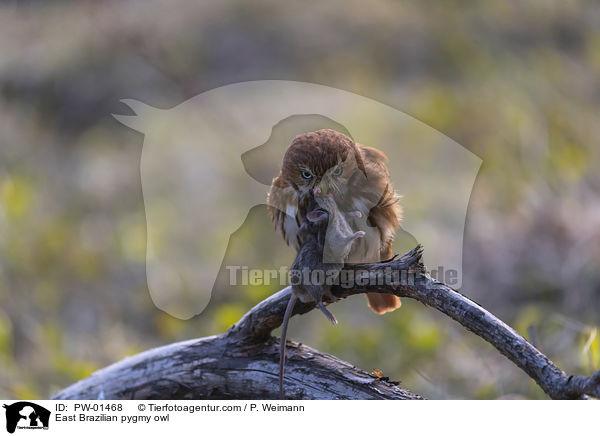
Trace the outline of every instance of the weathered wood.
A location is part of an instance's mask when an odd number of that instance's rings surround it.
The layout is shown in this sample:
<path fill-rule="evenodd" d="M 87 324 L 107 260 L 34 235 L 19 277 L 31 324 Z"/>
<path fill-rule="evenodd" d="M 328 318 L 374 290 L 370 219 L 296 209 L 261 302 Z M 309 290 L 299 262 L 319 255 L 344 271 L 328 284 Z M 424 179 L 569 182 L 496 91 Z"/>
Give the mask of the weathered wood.
<path fill-rule="evenodd" d="M 112 365 L 58 393 L 54 398 L 59 399 L 124 398 L 151 399 L 199 398 L 203 399 L 246 398 L 278 398 L 277 373 L 278 341 L 270 336 L 272 331 L 281 325 L 291 290 L 288 286 L 255 306 L 225 334 L 170 345 L 145 352 Z M 370 292 L 388 293 L 417 300 L 444 313 L 491 344 L 523 370 L 553 399 L 585 399 L 589 396 L 600 397 L 600 371 L 590 377 L 568 375 L 558 368 L 543 354 L 506 324 L 463 295 L 431 277 L 421 263 L 422 247 L 419 246 L 402 257 L 385 262 L 347 266 L 355 275 L 354 285 L 349 289 L 338 286 L 332 289 L 338 298 Z M 299 399 L 362 399 L 369 398 L 392 399 L 411 399 L 420 397 L 358 369 L 349 364 L 305 346 L 293 344 L 289 346 L 285 380 L 287 397 Z M 313 309 L 315 304 L 297 303 L 292 315 L 305 313 Z M 385 285 L 369 282 L 369 275 L 378 274 L 386 279 Z M 391 278 L 396 271 L 404 271 L 399 281 Z"/>
<path fill-rule="evenodd" d="M 216 336 L 179 342 L 144 352 L 109 366 L 78 382 L 55 395 L 53 399 L 270 399 L 279 399 L 278 372 L 279 342 L 273 337 L 262 343 L 244 344 L 224 334 Z M 286 369 L 286 398 L 291 399 L 419 399 L 419 396 L 358 369 L 334 357 L 297 343 L 288 344 L 289 358 Z"/>

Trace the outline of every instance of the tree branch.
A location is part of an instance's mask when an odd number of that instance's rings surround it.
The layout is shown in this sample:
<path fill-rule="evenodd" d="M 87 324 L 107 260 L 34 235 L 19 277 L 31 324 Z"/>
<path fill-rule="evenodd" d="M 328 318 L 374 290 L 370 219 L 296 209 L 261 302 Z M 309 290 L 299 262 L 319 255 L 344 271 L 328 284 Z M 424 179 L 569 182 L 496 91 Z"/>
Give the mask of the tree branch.
<path fill-rule="evenodd" d="M 226 334 L 176 343 L 153 349 L 125 359 L 101 370 L 56 394 L 52 399 L 203 399 L 207 400 L 226 399 L 279 399 L 278 375 L 279 341 L 271 337 L 264 342 L 251 344 L 240 342 Z M 292 343 L 288 345 L 289 358 L 286 368 L 286 396 L 290 399 L 419 399 L 422 398 L 385 380 L 378 378 L 334 357 L 297 343 Z"/>
<path fill-rule="evenodd" d="M 225 334 L 206 338 L 178 343 L 145 352 L 112 365 L 58 393 L 54 399 L 99 398 L 197 398 L 208 399 L 231 398 L 278 398 L 277 375 L 278 341 L 270 336 L 271 332 L 282 324 L 285 308 L 291 294 L 291 288 L 287 287 L 256 305 Z M 399 258 L 384 262 L 347 266 L 344 271 L 354 273 L 354 281 L 350 288 L 335 286 L 332 290 L 338 299 L 369 292 L 388 293 L 417 300 L 444 313 L 491 344 L 524 371 L 553 399 L 583 399 L 589 396 L 600 397 L 600 371 L 590 377 L 568 375 L 558 368 L 543 354 L 506 324 L 484 309 L 458 292 L 432 278 L 421 263 L 422 247 L 418 247 Z M 366 398 L 407 399 L 420 397 L 356 368 L 345 362 L 302 345 L 292 344 L 289 348 L 289 358 L 286 368 L 286 397 L 301 399 Z M 305 313 L 315 308 L 314 304 L 297 302 L 292 315 Z"/>

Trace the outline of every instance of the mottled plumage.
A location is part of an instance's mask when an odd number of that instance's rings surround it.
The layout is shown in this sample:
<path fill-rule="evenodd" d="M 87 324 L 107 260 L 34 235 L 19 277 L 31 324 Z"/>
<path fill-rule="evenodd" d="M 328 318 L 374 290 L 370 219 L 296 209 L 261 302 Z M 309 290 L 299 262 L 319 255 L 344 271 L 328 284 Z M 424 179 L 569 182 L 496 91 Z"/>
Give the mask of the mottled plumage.
<path fill-rule="evenodd" d="M 295 136 L 284 157 L 280 173 L 272 182 L 267 202 L 273 223 L 289 245 L 298 250 L 302 242 L 297 232 L 315 192 L 326 194 L 331 192 L 341 212 L 360 211 L 364 219 L 353 219 L 351 223 L 354 231 L 364 230 L 365 236 L 354 243 L 347 259 L 348 263 L 372 262 L 390 258 L 392 254 L 392 240 L 401 220 L 401 209 L 398 196 L 393 189 L 385 162 L 387 158 L 381 151 L 356 143 L 346 135 L 330 129 L 324 129 Z M 369 305 L 376 313 L 384 313 L 400 307 L 400 301 L 397 297 L 386 294 L 367 294 Z"/>

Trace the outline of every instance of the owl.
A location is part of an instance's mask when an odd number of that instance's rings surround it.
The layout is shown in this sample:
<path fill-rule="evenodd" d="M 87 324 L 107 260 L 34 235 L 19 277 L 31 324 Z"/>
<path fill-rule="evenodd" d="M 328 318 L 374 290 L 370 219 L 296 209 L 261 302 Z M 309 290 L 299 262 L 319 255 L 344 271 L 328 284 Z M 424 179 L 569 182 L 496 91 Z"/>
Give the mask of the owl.
<path fill-rule="evenodd" d="M 330 128 L 302 134 L 295 137 L 285 153 L 279 175 L 273 179 L 268 195 L 267 203 L 271 219 L 276 229 L 280 232 L 287 244 L 298 250 L 302 242 L 297 232 L 315 195 L 332 195 L 341 211 L 361 211 L 364 220 L 352 220 L 353 231 L 365 231 L 365 236 L 354 244 L 347 259 L 347 263 L 374 262 L 392 257 L 392 241 L 400 223 L 402 211 L 398 196 L 393 189 L 385 162 L 387 158 L 381 151 L 356 143 L 345 135 Z M 376 313 L 381 314 L 397 309 L 401 304 L 399 298 L 388 294 L 368 293 L 367 298 L 369 307 Z"/>

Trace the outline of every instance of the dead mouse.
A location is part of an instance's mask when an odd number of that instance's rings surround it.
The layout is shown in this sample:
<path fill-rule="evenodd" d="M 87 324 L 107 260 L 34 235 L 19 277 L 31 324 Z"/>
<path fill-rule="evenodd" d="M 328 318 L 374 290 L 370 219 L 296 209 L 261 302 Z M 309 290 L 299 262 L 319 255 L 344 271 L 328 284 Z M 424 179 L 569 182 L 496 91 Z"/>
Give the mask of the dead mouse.
<path fill-rule="evenodd" d="M 324 306 L 322 300 L 324 295 L 333 300 L 337 299 L 331 292 L 331 283 L 336 279 L 344 265 L 344 260 L 348 256 L 353 242 L 366 234 L 362 231 L 352 232 L 346 216 L 355 216 L 361 212 L 354 212 L 342 213 L 331 196 L 319 197 L 311 204 L 304 220 L 298 231 L 299 238 L 303 241 L 291 268 L 292 294 L 285 311 L 282 329 L 280 348 L 280 376 L 279 380 L 280 396 L 284 399 L 283 380 L 284 374 L 286 338 L 289 319 L 298 298 L 304 303 L 314 301 L 318 307 L 333 324 L 337 324 L 337 320 Z"/>

